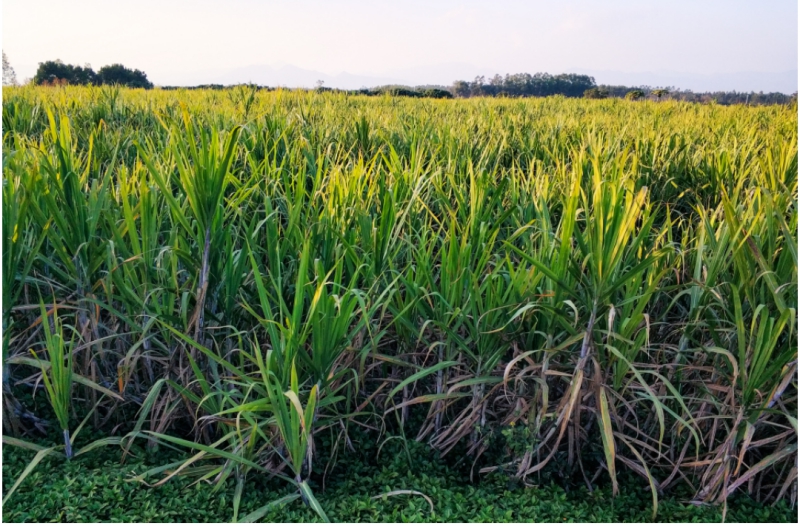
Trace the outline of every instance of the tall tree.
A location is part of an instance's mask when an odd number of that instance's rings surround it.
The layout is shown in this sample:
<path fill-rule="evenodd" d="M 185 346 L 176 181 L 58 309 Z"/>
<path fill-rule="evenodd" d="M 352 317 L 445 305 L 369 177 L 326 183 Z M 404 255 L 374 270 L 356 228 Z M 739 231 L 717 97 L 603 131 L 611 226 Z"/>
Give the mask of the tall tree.
<path fill-rule="evenodd" d="M 10 64 L 6 55 L 5 52 L 2 52 L 2 64 L 3 76 L 2 81 L 3 85 L 17 85 L 17 80 L 15 72 L 13 68 Z"/>

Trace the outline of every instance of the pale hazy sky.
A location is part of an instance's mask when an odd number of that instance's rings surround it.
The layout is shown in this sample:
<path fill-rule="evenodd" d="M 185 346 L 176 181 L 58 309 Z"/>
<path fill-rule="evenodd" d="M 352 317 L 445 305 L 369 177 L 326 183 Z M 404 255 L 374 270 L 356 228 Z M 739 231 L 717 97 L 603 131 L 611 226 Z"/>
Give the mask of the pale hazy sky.
<path fill-rule="evenodd" d="M 152 0 L 124 1 L 104 0 L 3 0 L 2 45 L 21 80 L 34 74 L 38 62 L 55 59 L 78 64 L 90 63 L 95 69 L 115 61 L 145 71 L 156 84 L 179 83 L 228 70 L 256 65 L 281 63 L 332 74 L 343 71 L 363 75 L 396 77 L 404 70 L 428 66 L 469 65 L 490 73 L 585 70 L 627 72 L 675 72 L 683 74 L 727 74 L 743 72 L 779 72 L 798 69 L 798 8 L 795 0 L 571 0 L 549 1 L 493 0 L 489 1 L 409 0 Z"/>

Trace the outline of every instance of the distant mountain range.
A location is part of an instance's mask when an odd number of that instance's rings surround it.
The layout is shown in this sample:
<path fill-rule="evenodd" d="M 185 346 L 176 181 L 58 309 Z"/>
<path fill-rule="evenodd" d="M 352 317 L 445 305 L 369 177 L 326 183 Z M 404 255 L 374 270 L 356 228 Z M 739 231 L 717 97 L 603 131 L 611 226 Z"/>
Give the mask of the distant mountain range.
<path fill-rule="evenodd" d="M 321 80 L 326 87 L 348 89 L 356 89 L 390 84 L 417 85 L 450 85 L 457 80 L 473 80 L 477 75 L 492 76 L 496 73 L 517 73 L 522 71 L 499 71 L 466 63 L 450 63 L 389 70 L 373 74 L 356 74 L 345 72 L 331 74 L 282 63 L 245 66 L 224 70 L 208 71 L 185 75 L 176 75 L 167 82 L 157 82 L 163 85 L 181 85 L 254 83 L 259 85 L 312 88 Z M 745 92 L 754 91 L 793 93 L 797 91 L 798 81 L 798 71 L 717 73 L 701 74 L 664 71 L 628 72 L 571 68 L 565 72 L 587 74 L 593 76 L 598 84 L 635 86 L 668 87 L 691 90 L 696 92 L 733 91 Z M 536 68 L 528 68 L 527 73 L 537 73 Z"/>

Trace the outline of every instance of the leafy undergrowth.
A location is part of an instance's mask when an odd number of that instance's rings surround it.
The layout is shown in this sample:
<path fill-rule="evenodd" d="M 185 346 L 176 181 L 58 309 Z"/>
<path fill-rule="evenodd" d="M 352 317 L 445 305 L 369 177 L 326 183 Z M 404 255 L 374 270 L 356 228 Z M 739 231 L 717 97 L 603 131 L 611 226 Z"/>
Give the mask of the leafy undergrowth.
<path fill-rule="evenodd" d="M 322 506 L 332 521 L 352 522 L 650 522 L 652 510 L 650 491 L 635 479 L 624 480 L 618 497 L 612 499 L 610 487 L 601 487 L 590 493 L 585 487 L 568 490 L 553 483 L 536 487 L 515 486 L 504 476 L 492 475 L 473 485 L 462 472 L 455 470 L 421 444 L 408 442 L 408 455 L 398 441 L 389 441 L 376 459 L 373 454 L 340 457 L 337 466 L 323 479 L 320 468 L 312 484 Z M 190 485 L 190 480 L 177 477 L 158 487 L 150 487 L 129 479 L 152 467 L 177 458 L 172 453 L 140 454 L 121 465 L 118 450 L 106 449 L 93 452 L 70 462 L 53 456 L 44 460 L 3 507 L 3 522 L 88 522 L 111 521 L 140 522 L 231 522 L 234 485 L 229 484 L 216 493 L 210 484 Z M 722 507 L 698 507 L 687 502 L 691 492 L 678 489 L 660 500 L 656 520 L 664 522 L 717 522 L 722 520 Z M 763 506 L 744 495 L 729 500 L 726 522 L 796 522 L 797 511 L 783 501 L 774 506 Z M 239 518 L 292 491 L 281 482 L 251 476 L 246 483 Z M 276 506 L 263 517 L 264 522 L 316 522 L 319 517 L 298 499 L 288 504 Z M 6 446 L 3 450 L 3 476 L 5 494 L 33 456 L 32 452 Z M 431 504 L 421 495 L 406 492 L 375 498 L 399 490 L 420 492 L 430 498 Z"/>

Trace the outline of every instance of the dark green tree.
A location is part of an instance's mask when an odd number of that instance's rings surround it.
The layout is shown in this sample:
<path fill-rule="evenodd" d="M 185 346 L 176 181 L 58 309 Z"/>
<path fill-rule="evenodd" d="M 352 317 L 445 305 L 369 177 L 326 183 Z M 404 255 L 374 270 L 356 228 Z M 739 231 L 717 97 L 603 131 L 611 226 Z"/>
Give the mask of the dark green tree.
<path fill-rule="evenodd" d="M 38 85 L 45 84 L 54 84 L 64 82 L 73 85 L 88 85 L 97 84 L 97 76 L 88 64 L 84 67 L 65 64 L 60 60 L 41 62 L 33 79 L 34 83 Z"/>
<path fill-rule="evenodd" d="M 437 88 L 428 88 L 421 91 L 422 97 L 433 98 L 453 98 L 453 94 L 446 90 Z"/>
<path fill-rule="evenodd" d="M 121 64 L 112 64 L 101 68 L 97 74 L 100 84 L 113 85 L 119 85 L 134 88 L 152 89 L 153 85 L 147 78 L 147 76 L 144 72 L 137 69 L 130 69 Z"/>
<path fill-rule="evenodd" d="M 391 96 L 397 96 L 417 98 L 421 96 L 421 93 L 410 87 L 399 85 L 388 85 L 374 88 L 370 91 L 376 95 L 383 95 L 387 94 Z"/>

